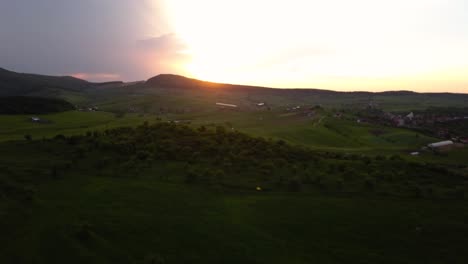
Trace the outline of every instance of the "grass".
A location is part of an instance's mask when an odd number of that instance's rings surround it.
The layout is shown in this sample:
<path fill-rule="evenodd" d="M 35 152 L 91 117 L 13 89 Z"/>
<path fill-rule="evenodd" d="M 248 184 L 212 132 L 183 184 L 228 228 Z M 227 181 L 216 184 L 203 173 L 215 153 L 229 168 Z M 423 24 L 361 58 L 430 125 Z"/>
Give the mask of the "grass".
<path fill-rule="evenodd" d="M 395 128 L 366 124 L 361 124 L 349 119 L 340 119 L 329 116 L 325 113 L 311 118 L 295 113 L 286 114 L 276 111 L 236 112 L 218 112 L 201 115 L 184 115 L 178 118 L 191 120 L 195 125 L 224 124 L 229 124 L 235 129 L 256 136 L 285 140 L 292 144 L 305 146 L 320 150 L 331 151 L 377 153 L 385 154 L 392 153 L 405 153 L 411 150 L 417 150 L 430 143 L 438 140 L 407 129 Z M 171 119 L 177 119 L 176 115 Z"/>
<path fill-rule="evenodd" d="M 468 212 L 466 203 L 409 199 L 401 200 L 370 197 L 366 198 L 274 193 L 221 193 L 205 188 L 166 183 L 152 175 L 142 178 L 113 178 L 76 175 L 70 178 L 42 186 L 38 191 L 38 198 L 26 216 L 9 225 L 2 225 L 3 232 L 0 259 L 3 263 L 142 263 L 147 256 L 159 256 L 169 263 L 338 263 L 466 263 L 467 256 L 465 252 Z M 89 226 L 89 238 L 81 239 L 75 236 L 83 224 Z"/>
<path fill-rule="evenodd" d="M 360 124 L 347 119 L 338 119 L 324 114 L 309 118 L 296 113 L 285 114 L 278 111 L 256 111 L 242 112 L 222 111 L 214 109 L 210 111 L 190 113 L 157 115 L 151 114 L 142 115 L 134 114 L 127 114 L 118 119 L 115 114 L 107 112 L 83 112 L 75 111 L 39 116 L 40 118 L 50 121 L 50 123 L 33 123 L 29 119 L 32 115 L 0 116 L 0 122 L 5 125 L 0 128 L 0 141 L 23 140 L 25 135 L 30 134 L 33 138 L 52 137 L 58 134 L 70 135 L 81 134 L 94 130 L 102 130 L 119 126 L 132 126 L 140 124 L 145 121 L 152 121 L 159 117 L 169 120 L 190 120 L 193 125 L 227 125 L 232 128 L 251 135 L 284 140 L 296 145 L 302 145 L 319 150 L 330 151 L 376 153 L 405 153 L 412 150 L 417 150 L 431 142 L 438 140 L 406 129 L 383 127 L 365 124 Z M 375 133 L 376 129 L 379 133 Z"/>
<path fill-rule="evenodd" d="M 115 114 L 107 112 L 87 112 L 71 111 L 56 114 L 38 115 L 42 119 L 50 122 L 44 123 L 34 123 L 30 121 L 30 117 L 36 115 L 0 115 L 0 121 L 3 125 L 0 129 L 0 141 L 19 140 L 23 140 L 25 135 L 30 134 L 33 138 L 52 137 L 59 134 L 70 135 L 87 133 L 85 131 L 100 130 L 120 126 L 135 125 L 140 124 L 145 121 L 149 121 L 154 120 L 154 116 L 142 116 L 135 114 L 127 114 L 119 119 Z"/>
<path fill-rule="evenodd" d="M 425 198 L 392 198 L 371 193 L 353 194 L 323 193 L 316 191 L 298 193 L 253 191 L 257 185 L 252 184 L 252 192 L 200 184 L 190 185 L 180 183 L 186 173 L 180 163 L 159 161 L 152 170 L 144 170 L 137 176 L 134 171 L 118 176 L 109 171 L 96 169 L 93 162 L 105 157 L 96 154 L 75 161 L 67 160 L 74 148 L 49 142 L 2 142 L 0 146 L 0 176 L 13 177 L 20 183 L 34 183 L 34 199 L 14 201 L 0 195 L 0 263 L 159 263 L 227 263 L 449 263 L 466 263 L 468 255 L 464 249 L 468 243 L 468 205 L 465 200 Z M 337 133 L 357 133 L 345 123 L 339 122 L 328 127 Z M 50 174 L 51 165 L 72 162 L 69 170 L 60 170 L 57 178 Z M 99 125 L 103 113 L 76 113 L 81 114 L 96 114 L 93 119 Z M 355 129 L 368 130 L 365 124 Z M 321 121 L 316 127 L 325 129 Z M 305 125 L 315 125 L 313 120 Z M 72 113 L 64 113 L 62 118 Z"/>

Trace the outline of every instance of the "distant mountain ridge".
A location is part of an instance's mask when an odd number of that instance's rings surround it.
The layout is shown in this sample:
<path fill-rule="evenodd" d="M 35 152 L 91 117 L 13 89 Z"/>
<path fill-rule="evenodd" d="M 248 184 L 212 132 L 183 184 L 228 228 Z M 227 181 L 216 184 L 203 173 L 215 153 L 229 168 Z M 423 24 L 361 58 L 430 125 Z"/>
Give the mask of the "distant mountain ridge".
<path fill-rule="evenodd" d="M 72 104 L 64 100 L 53 98 L 47 98 L 28 96 L 10 96 L 8 97 L 0 97 L 0 114 L 43 114 L 61 112 L 72 110 L 76 109 Z"/>
<path fill-rule="evenodd" d="M 457 94 L 455 93 L 445 92 L 425 93 L 421 93 L 413 91 L 405 90 L 395 90 L 378 92 L 364 91 L 338 91 L 314 88 L 275 88 L 259 86 L 243 85 L 238 84 L 218 83 L 200 80 L 199 79 L 189 78 L 181 75 L 171 74 L 159 74 L 147 80 L 145 84 L 149 86 L 162 87 L 185 88 L 223 88 L 230 89 L 228 88 L 245 89 L 263 89 L 282 90 L 291 91 L 295 90 L 304 91 L 323 92 L 332 93 L 344 93 L 367 94 L 396 95 L 404 95 L 427 94 Z"/>
<path fill-rule="evenodd" d="M 0 96 L 30 96 L 63 99 L 76 105 L 94 105 L 105 104 L 111 109 L 117 111 L 123 111 L 139 109 L 148 109 L 152 107 L 159 109 L 163 106 L 169 107 L 171 99 L 180 102 L 177 107 L 204 106 L 209 102 L 215 101 L 226 102 L 243 106 L 251 106 L 261 102 L 276 106 L 319 105 L 334 107 L 364 107 L 368 106 L 384 108 L 390 105 L 394 108 L 419 109 L 431 106 L 444 107 L 458 107 L 468 105 L 468 94 L 440 93 L 421 93 L 405 91 L 367 92 L 362 91 L 352 92 L 341 92 L 321 89 L 275 88 L 209 82 L 173 74 L 161 74 L 148 79 L 148 81 L 128 83 L 117 81 L 102 83 L 95 83 L 68 76 L 48 76 L 13 72 L 0 68 Z"/>
<path fill-rule="evenodd" d="M 190 78 L 184 76 L 173 74 L 160 74 L 147 80 L 145 84 L 149 86 L 167 87 L 184 88 L 214 88 L 233 89 L 231 88 L 240 89 L 253 89 L 257 88 L 268 89 L 275 89 L 273 88 L 254 86 L 233 84 L 218 83 L 206 81 Z"/>
<path fill-rule="evenodd" d="M 27 95 L 36 96 L 51 96 L 62 90 L 75 92 L 79 92 L 91 87 L 92 87 L 92 84 L 84 80 L 83 80 L 69 76 L 51 76 L 13 72 L 0 68 L 0 96 L 23 96 Z"/>
<path fill-rule="evenodd" d="M 0 96 L 23 95 L 33 94 L 48 89 L 61 89 L 80 92 L 84 90 L 102 86 L 111 87 L 114 85 L 117 87 L 123 86 L 124 82 L 118 80 L 101 83 L 95 83 L 70 76 L 53 76 L 25 73 L 21 73 L 10 71 L 0 67 Z M 294 90 L 320 92 L 335 93 L 377 94 L 388 95 L 403 95 L 426 94 L 456 94 L 454 93 L 446 93 L 442 92 L 434 93 L 420 93 L 412 91 L 401 90 L 377 92 L 363 91 L 337 91 L 313 88 L 273 88 L 269 87 L 245 85 L 210 82 L 174 74 L 160 74 L 148 79 L 144 84 L 150 87 L 160 87 L 187 88 L 191 89 L 196 88 L 214 88 L 237 89 L 261 89 L 284 90 L 290 91 Z"/>

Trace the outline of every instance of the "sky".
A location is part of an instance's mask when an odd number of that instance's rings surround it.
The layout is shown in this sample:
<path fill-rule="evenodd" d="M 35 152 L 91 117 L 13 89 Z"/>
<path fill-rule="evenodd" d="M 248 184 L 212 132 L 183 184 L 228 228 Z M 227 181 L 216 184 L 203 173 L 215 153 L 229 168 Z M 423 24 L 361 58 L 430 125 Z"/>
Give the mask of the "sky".
<path fill-rule="evenodd" d="M 93 81 L 123 80 L 128 81 L 144 80 L 161 73 L 173 73 L 210 81 L 287 88 L 316 88 L 347 91 L 413 90 L 423 92 L 468 92 L 468 0 L 240 0 L 0 0 L 0 67 L 15 71 L 54 75 L 69 75 Z"/>

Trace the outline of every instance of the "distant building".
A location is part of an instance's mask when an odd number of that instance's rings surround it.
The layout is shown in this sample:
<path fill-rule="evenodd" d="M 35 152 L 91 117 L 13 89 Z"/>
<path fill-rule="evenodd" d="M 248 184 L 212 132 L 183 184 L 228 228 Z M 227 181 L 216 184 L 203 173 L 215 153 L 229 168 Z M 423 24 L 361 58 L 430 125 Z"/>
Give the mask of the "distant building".
<path fill-rule="evenodd" d="M 421 153 L 417 152 L 411 152 L 410 155 L 415 156 L 417 156 Z"/>
<path fill-rule="evenodd" d="M 32 117 L 29 119 L 33 122 L 39 122 L 42 120 L 38 117 Z"/>
<path fill-rule="evenodd" d="M 238 106 L 233 104 L 219 103 L 220 102 L 216 103 L 217 106 L 224 107 L 237 108 Z"/>
<path fill-rule="evenodd" d="M 446 140 L 448 141 L 444 141 L 428 144 L 428 146 L 429 148 L 436 149 L 444 147 L 450 146 L 454 144 L 454 142 L 450 140 Z"/>
<path fill-rule="evenodd" d="M 412 120 L 414 117 L 414 113 L 412 112 L 410 113 L 405 117 L 408 118 L 410 120 Z"/>
<path fill-rule="evenodd" d="M 257 103 L 257 106 L 261 106 L 259 107 L 264 106 L 265 106 L 265 103 L 263 102 L 259 103 Z"/>

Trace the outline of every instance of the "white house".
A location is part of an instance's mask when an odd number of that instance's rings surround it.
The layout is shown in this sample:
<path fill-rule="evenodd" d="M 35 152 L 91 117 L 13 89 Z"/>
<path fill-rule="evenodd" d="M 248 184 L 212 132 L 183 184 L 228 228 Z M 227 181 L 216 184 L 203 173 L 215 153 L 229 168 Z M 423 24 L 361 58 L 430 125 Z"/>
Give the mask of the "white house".
<path fill-rule="evenodd" d="M 412 112 L 410 113 L 405 117 L 408 118 L 410 120 L 412 120 L 414 117 L 414 113 Z"/>

